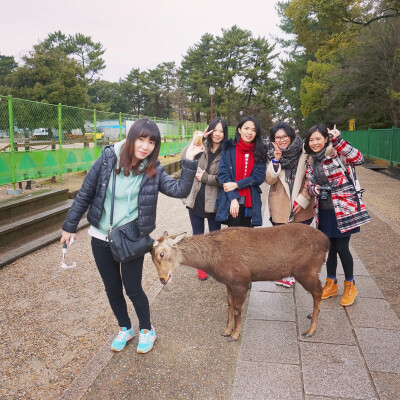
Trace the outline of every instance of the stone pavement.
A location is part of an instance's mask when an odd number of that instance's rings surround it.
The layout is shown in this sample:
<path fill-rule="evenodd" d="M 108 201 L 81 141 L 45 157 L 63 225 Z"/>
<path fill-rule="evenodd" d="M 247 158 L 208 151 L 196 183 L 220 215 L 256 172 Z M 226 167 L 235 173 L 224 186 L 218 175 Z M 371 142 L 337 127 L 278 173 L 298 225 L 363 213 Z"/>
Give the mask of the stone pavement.
<path fill-rule="evenodd" d="M 308 400 L 325 399 L 400 399 L 400 321 L 386 300 L 357 255 L 352 251 L 355 263 L 355 279 L 359 295 L 352 307 L 344 308 L 339 305 L 340 296 L 343 292 L 343 275 L 338 275 L 339 297 L 323 300 L 317 331 L 312 338 L 305 339 L 301 335 L 308 327 L 309 321 L 306 317 L 312 309 L 312 297 L 297 283 L 293 289 L 287 289 L 276 285 L 272 282 L 258 282 L 254 284 L 251 292 L 232 394 L 232 400 L 265 399 L 304 399 Z M 324 266 L 321 273 L 321 281 L 325 280 L 325 271 Z"/>
<path fill-rule="evenodd" d="M 312 297 L 297 283 L 293 289 L 279 287 L 273 282 L 254 282 L 244 309 L 244 326 L 239 342 L 230 343 L 218 334 L 224 329 L 227 308 L 225 287 L 212 279 L 205 282 L 197 281 L 195 269 L 182 266 L 171 283 L 163 287 L 157 281 L 149 293 L 152 321 L 158 336 L 154 349 L 147 355 L 136 355 L 137 337 L 132 340 L 123 352 L 116 354 L 109 350 L 112 336 L 64 393 L 61 399 L 242 399 L 302 399 L 306 400 L 329 399 L 368 399 L 391 400 L 400 399 L 400 321 L 359 257 L 352 248 L 355 261 L 355 277 L 359 295 L 352 307 L 344 308 L 339 305 L 339 297 L 323 301 L 317 330 L 312 338 L 305 339 L 300 335 L 308 328 L 309 320 L 305 317 L 312 311 Z M 164 221 L 159 211 L 156 236 L 166 227 L 175 233 L 190 229 L 187 212 L 180 202 L 160 195 L 160 201 L 173 217 L 171 221 Z M 338 275 L 340 295 L 343 289 L 343 275 Z M 325 281 L 325 267 L 321 273 L 321 281 Z M 337 273 L 343 272 L 339 265 Z"/>

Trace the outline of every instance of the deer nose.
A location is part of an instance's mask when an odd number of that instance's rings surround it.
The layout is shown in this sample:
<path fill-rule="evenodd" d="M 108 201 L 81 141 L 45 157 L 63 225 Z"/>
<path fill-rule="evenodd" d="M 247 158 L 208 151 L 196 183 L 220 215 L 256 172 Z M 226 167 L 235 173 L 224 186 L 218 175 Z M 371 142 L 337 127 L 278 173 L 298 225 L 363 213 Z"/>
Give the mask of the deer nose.
<path fill-rule="evenodd" d="M 166 282 L 164 278 L 160 278 L 160 282 L 164 285 L 166 284 Z"/>

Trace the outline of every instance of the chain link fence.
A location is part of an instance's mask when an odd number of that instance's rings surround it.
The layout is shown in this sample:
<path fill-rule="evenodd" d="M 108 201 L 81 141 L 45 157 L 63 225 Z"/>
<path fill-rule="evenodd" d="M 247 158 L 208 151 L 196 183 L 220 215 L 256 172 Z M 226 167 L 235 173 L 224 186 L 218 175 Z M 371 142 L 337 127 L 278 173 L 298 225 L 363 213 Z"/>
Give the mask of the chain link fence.
<path fill-rule="evenodd" d="M 144 116 L 99 111 L 62 105 L 55 105 L 14 98 L 0 95 L 0 185 L 9 184 L 15 184 L 23 180 L 55 176 L 61 176 L 65 173 L 89 169 L 99 154 L 103 146 L 124 139 L 134 121 Z M 176 155 L 191 141 L 194 130 L 205 130 L 207 124 L 190 121 L 172 120 L 153 117 L 152 120 L 158 125 L 162 138 L 160 156 Z M 235 137 L 235 127 L 229 127 L 229 137 Z"/>

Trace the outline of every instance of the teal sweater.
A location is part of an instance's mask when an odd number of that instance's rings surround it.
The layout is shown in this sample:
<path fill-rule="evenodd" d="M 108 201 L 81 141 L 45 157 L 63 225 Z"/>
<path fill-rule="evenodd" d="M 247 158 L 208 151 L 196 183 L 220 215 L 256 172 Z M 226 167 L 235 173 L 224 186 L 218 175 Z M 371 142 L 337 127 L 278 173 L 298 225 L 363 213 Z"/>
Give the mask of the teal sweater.
<path fill-rule="evenodd" d="M 121 226 L 137 218 L 138 216 L 138 196 L 143 175 L 132 175 L 132 172 L 127 178 L 122 172 L 116 175 L 116 177 L 113 223 L 113 227 Z M 106 194 L 102 216 L 100 220 L 98 231 L 106 235 L 109 231 L 113 179 L 113 175 L 111 175 Z M 117 158 L 117 168 L 119 165 L 120 153 L 125 141 L 124 140 L 115 144 L 114 148 Z"/>

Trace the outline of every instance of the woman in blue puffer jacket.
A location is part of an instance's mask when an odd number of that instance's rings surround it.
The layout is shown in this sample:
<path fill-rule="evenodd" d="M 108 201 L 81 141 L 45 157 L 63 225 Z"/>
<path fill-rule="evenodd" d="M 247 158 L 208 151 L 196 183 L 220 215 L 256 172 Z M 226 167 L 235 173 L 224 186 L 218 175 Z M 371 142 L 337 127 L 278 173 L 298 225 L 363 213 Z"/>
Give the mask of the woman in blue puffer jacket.
<path fill-rule="evenodd" d="M 156 336 L 155 331 L 150 322 L 149 302 L 141 284 L 144 255 L 129 262 L 116 262 L 112 257 L 107 235 L 109 230 L 113 179 L 110 178 L 114 169 L 116 173 L 113 228 L 136 220 L 141 236 L 150 234 L 155 229 L 157 199 L 159 192 L 174 198 L 186 198 L 190 192 L 197 169 L 197 162 L 193 158 L 205 148 L 191 143 L 182 164 L 182 172 L 179 179 L 175 180 L 166 173 L 158 160 L 161 138 L 157 125 L 146 117 L 136 121 L 129 130 L 126 140 L 104 148 L 85 178 L 81 188 L 68 213 L 62 228 L 61 242 L 69 244 L 72 236 L 75 240 L 78 223 L 88 208 L 87 218 L 91 226 L 88 233 L 92 236 L 92 251 L 112 309 L 120 326 L 120 332 L 111 345 L 112 351 L 121 351 L 134 334 L 123 293 L 123 288 L 133 304 L 139 320 L 139 340 L 137 353 L 146 353 L 152 349 Z"/>

